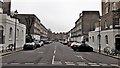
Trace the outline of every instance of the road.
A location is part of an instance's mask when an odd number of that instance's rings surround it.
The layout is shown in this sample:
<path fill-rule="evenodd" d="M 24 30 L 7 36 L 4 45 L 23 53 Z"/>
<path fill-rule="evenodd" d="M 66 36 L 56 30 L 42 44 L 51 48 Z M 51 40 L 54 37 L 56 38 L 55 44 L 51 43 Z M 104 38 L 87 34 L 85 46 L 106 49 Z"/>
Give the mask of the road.
<path fill-rule="evenodd" d="M 17 52 L 12 54 L 6 55 L 2 57 L 2 63 L 3 67 L 1 68 L 22 68 L 29 66 L 29 68 L 80 68 L 78 67 L 83 68 L 87 68 L 85 67 L 94 68 L 119 68 L 120 60 L 106 56 L 93 52 L 75 52 L 70 48 L 65 45 L 62 44 L 58 42 L 53 42 L 53 43 L 45 45 L 41 47 L 34 50 L 25 50 Z M 50 66 L 52 67 L 49 67 Z"/>

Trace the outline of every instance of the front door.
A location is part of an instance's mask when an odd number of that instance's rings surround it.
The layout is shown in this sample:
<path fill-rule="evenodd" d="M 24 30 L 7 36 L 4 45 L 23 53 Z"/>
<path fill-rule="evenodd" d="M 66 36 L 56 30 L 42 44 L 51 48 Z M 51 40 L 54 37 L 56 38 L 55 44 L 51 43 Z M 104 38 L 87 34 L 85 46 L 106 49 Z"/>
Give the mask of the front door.
<path fill-rule="evenodd" d="M 115 46 L 117 50 L 120 50 L 120 37 L 116 37 L 118 38 L 115 38 Z"/>

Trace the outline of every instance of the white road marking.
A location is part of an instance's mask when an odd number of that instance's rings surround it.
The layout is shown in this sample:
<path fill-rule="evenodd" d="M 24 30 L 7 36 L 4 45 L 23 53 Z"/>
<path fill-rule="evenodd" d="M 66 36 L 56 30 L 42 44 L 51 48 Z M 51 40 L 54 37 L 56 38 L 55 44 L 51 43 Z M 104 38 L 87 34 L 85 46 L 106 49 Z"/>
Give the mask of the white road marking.
<path fill-rule="evenodd" d="M 99 65 L 104 66 L 108 66 L 108 64 L 100 63 L 99 64 Z"/>
<path fill-rule="evenodd" d="M 54 54 L 56 53 L 56 47 L 55 45 Z"/>
<path fill-rule="evenodd" d="M 56 52 L 56 50 L 54 50 L 54 55 Z"/>
<path fill-rule="evenodd" d="M 111 66 L 120 66 L 117 64 L 111 64 Z"/>
<path fill-rule="evenodd" d="M 68 65 L 76 65 L 72 62 L 65 62 L 67 66 Z"/>
<path fill-rule="evenodd" d="M 89 65 L 92 66 L 101 66 L 99 65 L 95 64 L 97 65 Z"/>
<path fill-rule="evenodd" d="M 52 59 L 52 64 L 54 64 L 55 56 L 55 54 Z"/>
<path fill-rule="evenodd" d="M 76 55 L 75 56 L 82 59 L 83 60 L 85 60 L 82 56 Z"/>
<path fill-rule="evenodd" d="M 62 65 L 61 61 L 54 61 L 54 65 Z"/>
<path fill-rule="evenodd" d="M 52 64 L 54 64 L 55 59 L 56 47 L 55 45 L 54 54 L 52 60 Z"/>
<path fill-rule="evenodd" d="M 84 62 L 77 62 L 78 65 L 83 66 L 89 66 Z"/>
<path fill-rule="evenodd" d="M 96 63 L 87 63 L 91 66 L 101 66 Z"/>
<path fill-rule="evenodd" d="M 96 63 L 89 63 L 87 64 L 94 65 L 98 63 Z"/>
<path fill-rule="evenodd" d="M 33 63 L 23 63 L 26 64 L 35 64 Z"/>

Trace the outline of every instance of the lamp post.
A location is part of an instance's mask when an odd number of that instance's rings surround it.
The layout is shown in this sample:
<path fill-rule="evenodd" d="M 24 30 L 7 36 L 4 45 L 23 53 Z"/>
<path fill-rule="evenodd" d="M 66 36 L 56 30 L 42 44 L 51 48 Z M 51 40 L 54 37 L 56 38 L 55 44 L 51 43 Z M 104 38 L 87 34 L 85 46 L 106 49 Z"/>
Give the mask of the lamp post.
<path fill-rule="evenodd" d="M 99 19 L 99 35 L 98 33 L 99 41 L 99 53 L 101 53 L 101 37 L 100 33 L 101 29 L 101 25 L 100 22 L 101 24 L 101 19 Z"/>
<path fill-rule="evenodd" d="M 18 14 L 17 10 L 15 11 L 14 11 L 15 23 L 15 30 L 14 41 L 14 50 L 16 50 L 16 33 L 17 21 L 17 14 Z"/>

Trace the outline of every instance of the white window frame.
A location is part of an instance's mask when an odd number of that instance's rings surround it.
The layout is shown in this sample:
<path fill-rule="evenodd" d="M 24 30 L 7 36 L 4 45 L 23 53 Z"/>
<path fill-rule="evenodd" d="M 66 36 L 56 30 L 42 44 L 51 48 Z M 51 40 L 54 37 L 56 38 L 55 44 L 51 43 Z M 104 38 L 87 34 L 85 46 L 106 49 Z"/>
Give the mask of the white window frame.
<path fill-rule="evenodd" d="M 10 27 L 9 32 L 9 40 L 12 40 L 13 35 L 13 31 L 12 27 Z"/>
<path fill-rule="evenodd" d="M 17 29 L 17 41 L 19 37 L 19 29 Z"/>
<path fill-rule="evenodd" d="M 120 24 L 120 17 L 119 19 L 119 26 Z"/>
<path fill-rule="evenodd" d="M 108 13 L 108 9 L 110 8 L 106 7 L 105 11 L 106 9 L 105 13 L 107 14 Z"/>
<path fill-rule="evenodd" d="M 113 2 L 112 10 L 117 10 L 116 2 Z"/>

